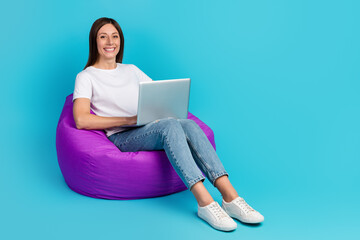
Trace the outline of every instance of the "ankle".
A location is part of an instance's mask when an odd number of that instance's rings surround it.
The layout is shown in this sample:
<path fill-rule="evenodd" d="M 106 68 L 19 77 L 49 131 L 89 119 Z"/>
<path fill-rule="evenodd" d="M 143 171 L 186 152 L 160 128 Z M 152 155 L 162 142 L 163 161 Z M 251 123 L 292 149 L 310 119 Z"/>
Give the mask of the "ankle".
<path fill-rule="evenodd" d="M 196 199 L 200 207 L 203 207 L 210 204 L 210 203 L 214 202 L 213 198 L 212 197 L 203 184 L 202 181 L 198 181 L 200 182 L 195 183 L 191 189 L 191 191 Z"/>
<path fill-rule="evenodd" d="M 235 195 L 223 196 L 223 200 L 227 203 L 229 203 L 238 197 L 239 197 L 237 194 Z"/>
<path fill-rule="evenodd" d="M 213 202 L 215 201 L 212 199 L 207 199 L 209 200 L 204 200 L 198 201 L 198 205 L 201 207 L 204 207 L 212 203 Z"/>

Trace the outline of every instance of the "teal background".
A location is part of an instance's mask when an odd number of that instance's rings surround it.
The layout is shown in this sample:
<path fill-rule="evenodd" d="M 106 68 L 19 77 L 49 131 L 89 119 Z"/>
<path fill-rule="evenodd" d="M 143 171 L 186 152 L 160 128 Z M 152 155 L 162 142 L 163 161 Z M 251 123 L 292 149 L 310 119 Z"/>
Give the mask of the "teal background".
<path fill-rule="evenodd" d="M 26 1 L 5 1 L 0 9 L 1 29 L 1 88 L 0 197 L 0 239 L 241 239 L 359 239 L 359 194 L 360 126 L 359 67 L 360 61 L 359 0 L 310 0 L 296 1 L 274 0 L 232 1 L 167 1 L 163 0 L 145 1 L 134 0 L 130 1 Z M 157 198 L 127 201 L 103 200 L 86 197 L 71 191 L 65 183 L 58 165 L 55 144 L 55 130 L 66 96 L 72 93 L 76 75 L 85 66 L 88 55 L 88 34 L 93 21 L 104 16 L 116 19 L 122 27 L 125 38 L 124 63 L 133 63 L 154 79 L 192 77 L 190 111 L 201 119 L 214 130 L 218 153 L 230 175 L 230 179 L 240 195 L 265 216 L 265 223 L 254 227 L 239 223 L 236 232 L 225 233 L 214 230 L 196 216 L 196 200 L 189 191 Z M 205 180 L 206 185 L 216 201 L 221 201 L 221 195 Z"/>

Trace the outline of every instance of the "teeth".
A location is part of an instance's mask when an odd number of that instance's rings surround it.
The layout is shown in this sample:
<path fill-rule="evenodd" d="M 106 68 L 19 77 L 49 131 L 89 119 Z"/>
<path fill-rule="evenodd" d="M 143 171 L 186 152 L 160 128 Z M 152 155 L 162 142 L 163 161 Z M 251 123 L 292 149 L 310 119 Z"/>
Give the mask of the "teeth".
<path fill-rule="evenodd" d="M 106 49 L 105 47 L 105 51 L 114 51 L 115 48 L 110 48 Z"/>

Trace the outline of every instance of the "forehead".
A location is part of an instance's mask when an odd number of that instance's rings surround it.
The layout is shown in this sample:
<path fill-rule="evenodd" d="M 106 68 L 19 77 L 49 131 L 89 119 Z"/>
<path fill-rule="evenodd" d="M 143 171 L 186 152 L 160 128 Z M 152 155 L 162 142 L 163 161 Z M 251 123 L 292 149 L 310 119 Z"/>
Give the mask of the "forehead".
<path fill-rule="evenodd" d="M 98 32 L 98 35 L 103 34 L 107 34 L 109 35 L 114 34 L 118 34 L 118 32 L 116 28 L 111 24 L 106 24 L 100 28 Z"/>

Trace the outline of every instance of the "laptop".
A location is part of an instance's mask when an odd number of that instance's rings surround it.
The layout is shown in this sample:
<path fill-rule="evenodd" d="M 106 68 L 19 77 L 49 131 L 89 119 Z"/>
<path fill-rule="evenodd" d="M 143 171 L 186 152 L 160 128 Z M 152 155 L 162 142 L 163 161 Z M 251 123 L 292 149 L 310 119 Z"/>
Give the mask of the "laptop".
<path fill-rule="evenodd" d="M 179 119 L 187 119 L 189 102 L 190 88 L 190 78 L 186 78 L 180 79 L 161 80 L 149 82 L 140 82 L 139 87 L 138 109 L 137 116 L 137 124 L 131 125 L 123 125 L 120 127 L 138 127 L 159 119 L 172 117 Z"/>

